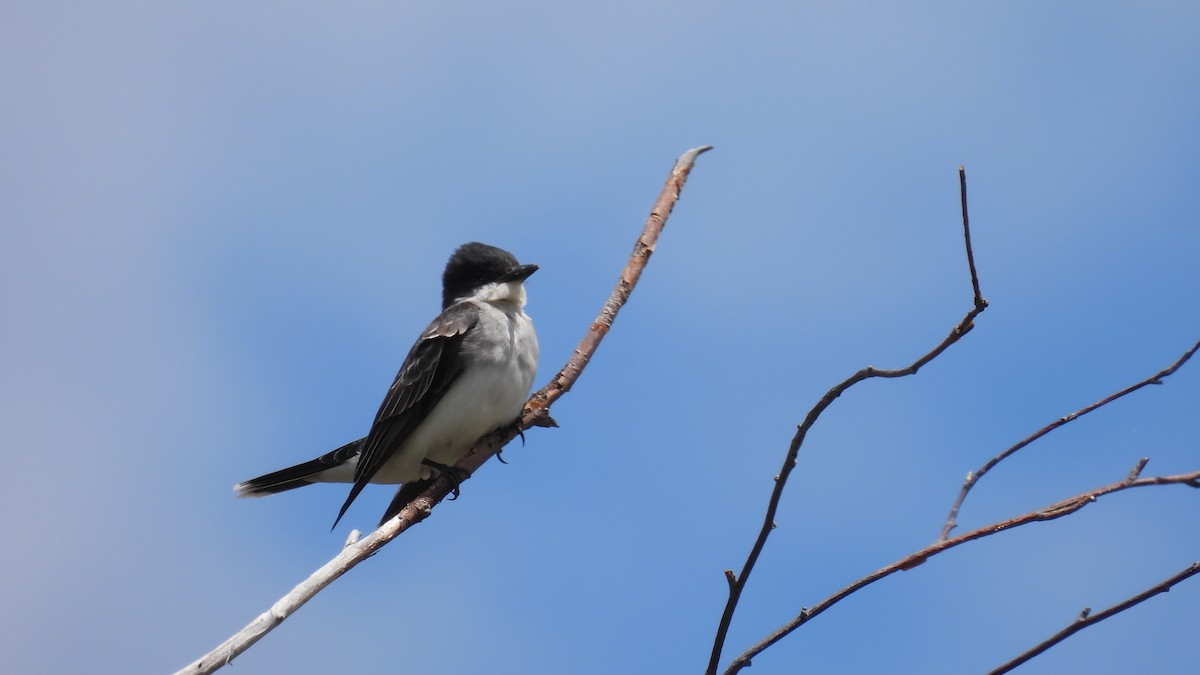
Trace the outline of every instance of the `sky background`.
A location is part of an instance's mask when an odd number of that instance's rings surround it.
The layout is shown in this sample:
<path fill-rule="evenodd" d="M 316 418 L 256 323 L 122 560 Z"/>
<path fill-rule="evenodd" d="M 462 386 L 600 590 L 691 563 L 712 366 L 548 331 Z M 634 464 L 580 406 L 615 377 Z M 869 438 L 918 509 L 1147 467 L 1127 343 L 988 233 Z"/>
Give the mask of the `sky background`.
<path fill-rule="evenodd" d="M 716 146 L 701 158 L 640 285 L 577 386 L 552 409 L 561 429 L 533 431 L 464 486 L 463 496 L 341 579 L 235 662 L 235 673 L 701 673 L 727 592 L 722 570 L 741 567 L 795 426 L 825 391 L 864 365 L 899 368 L 934 347 L 970 307 L 956 169 L 967 166 L 975 252 L 988 308 L 971 334 L 912 379 L 861 383 L 828 409 L 805 443 L 771 538 L 735 619 L 724 661 L 842 586 L 935 540 L 965 473 L 1043 425 L 1168 366 L 1200 337 L 1195 285 L 1200 278 L 1200 5 L 1183 2 L 974 3 L 616 2 L 433 3 L 4 3 L 0 17 L 0 445 L 0 538 L 0 671 L 8 673 L 172 673 L 230 636 L 337 552 L 350 529 L 373 527 L 393 490 L 368 488 L 332 535 L 328 530 L 347 488 L 323 485 L 262 500 L 235 500 L 233 483 L 313 456 L 364 434 L 411 342 L 439 308 L 441 269 L 454 246 L 474 239 L 501 246 L 542 268 L 527 284 L 542 348 L 539 387 L 565 362 L 609 293 L 675 157 L 696 145 Z M 984 673 L 1067 625 L 1083 607 L 1106 608 L 1200 559 L 1200 492 L 1171 486 L 1115 494 L 1074 515 L 965 546 L 857 593 L 755 660 L 753 673 Z M 1200 362 L 1167 380 L 1065 428 L 1002 464 L 973 491 L 960 516 L 963 529 L 997 521 L 1121 478 L 1145 455 L 1148 475 L 1200 470 Z M 1200 578 L 1062 643 L 1019 673 L 1194 673 Z"/>

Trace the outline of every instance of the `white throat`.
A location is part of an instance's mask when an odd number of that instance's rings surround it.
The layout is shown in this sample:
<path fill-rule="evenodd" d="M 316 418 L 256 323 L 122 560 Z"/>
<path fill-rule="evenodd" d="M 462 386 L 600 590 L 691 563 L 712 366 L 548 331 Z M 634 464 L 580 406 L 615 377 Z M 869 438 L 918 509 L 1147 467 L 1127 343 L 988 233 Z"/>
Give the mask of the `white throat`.
<path fill-rule="evenodd" d="M 519 309 L 526 305 L 526 291 L 521 280 L 502 283 L 489 283 L 478 288 L 470 295 L 459 299 L 459 301 L 474 301 L 494 303 L 507 303 L 515 305 Z"/>

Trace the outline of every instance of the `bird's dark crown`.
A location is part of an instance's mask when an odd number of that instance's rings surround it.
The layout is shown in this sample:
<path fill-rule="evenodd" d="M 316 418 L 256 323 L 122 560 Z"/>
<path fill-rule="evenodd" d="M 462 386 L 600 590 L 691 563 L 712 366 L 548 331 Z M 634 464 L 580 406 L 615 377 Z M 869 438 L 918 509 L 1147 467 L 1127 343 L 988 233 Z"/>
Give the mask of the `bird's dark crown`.
<path fill-rule="evenodd" d="M 443 276 L 443 309 L 447 308 L 456 300 L 469 295 L 486 284 L 503 282 L 523 279 L 538 268 L 533 265 L 521 265 L 514 255 L 500 248 L 477 242 L 470 242 L 459 247 L 451 256 L 446 266 Z"/>

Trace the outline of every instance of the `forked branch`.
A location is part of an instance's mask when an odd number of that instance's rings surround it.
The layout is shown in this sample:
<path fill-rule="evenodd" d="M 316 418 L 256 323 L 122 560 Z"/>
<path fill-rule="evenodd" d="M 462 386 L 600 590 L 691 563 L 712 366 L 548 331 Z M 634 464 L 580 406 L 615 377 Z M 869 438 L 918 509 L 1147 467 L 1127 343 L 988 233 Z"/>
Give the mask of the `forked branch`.
<path fill-rule="evenodd" d="M 957 515 L 967 495 L 977 482 L 989 471 L 1006 458 L 1058 428 L 1125 396 L 1150 385 L 1162 384 L 1164 379 L 1174 373 L 1188 361 L 1200 348 L 1200 340 L 1170 366 L 1134 384 L 1103 399 L 1056 420 L 992 458 L 977 470 L 969 473 L 952 507 L 939 537 L 944 541 L 956 526 Z"/>
<path fill-rule="evenodd" d="M 724 644 L 736 609 L 747 582 L 775 525 L 775 516 L 785 487 L 807 433 L 823 412 L 845 391 L 861 381 L 875 377 L 896 378 L 916 374 L 920 368 L 938 356 L 968 333 L 974 326 L 974 319 L 987 308 L 987 301 L 982 297 L 972 249 L 967 202 L 965 168 L 959 167 L 963 235 L 973 294 L 973 306 L 964 317 L 937 346 L 906 367 L 894 370 L 879 369 L 869 366 L 860 370 L 828 391 L 809 412 L 792 439 L 768 502 L 767 510 L 758 535 L 739 574 L 727 569 L 725 575 L 729 586 L 727 602 L 718 626 L 706 674 L 715 675 L 719 666 Z"/>
<path fill-rule="evenodd" d="M 985 526 L 956 537 L 940 540 L 852 583 L 810 608 L 803 608 L 797 616 L 732 661 L 724 674 L 731 675 L 750 665 L 753 658 L 804 624 L 850 595 L 873 583 L 897 572 L 912 569 L 934 556 L 965 543 L 1032 523 L 1053 520 L 1076 512 L 1106 495 L 1132 488 L 1178 484 L 1200 489 L 1200 471 L 1184 474 L 1143 478 L 1138 477 L 1147 460 L 1143 458 L 1123 480 L 1092 490 L 1007 520 Z"/>

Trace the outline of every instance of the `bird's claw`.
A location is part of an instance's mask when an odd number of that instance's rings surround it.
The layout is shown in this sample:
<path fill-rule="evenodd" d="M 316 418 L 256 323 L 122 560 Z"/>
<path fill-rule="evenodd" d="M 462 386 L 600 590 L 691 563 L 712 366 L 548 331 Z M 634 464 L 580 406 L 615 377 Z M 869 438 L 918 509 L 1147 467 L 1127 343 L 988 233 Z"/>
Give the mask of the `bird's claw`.
<path fill-rule="evenodd" d="M 456 499 L 461 495 L 460 484 L 471 477 L 471 473 L 464 469 L 434 461 L 427 459 L 423 459 L 422 464 L 436 469 L 440 474 L 445 476 L 452 483 L 452 492 L 451 501 Z"/>

